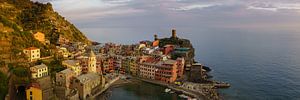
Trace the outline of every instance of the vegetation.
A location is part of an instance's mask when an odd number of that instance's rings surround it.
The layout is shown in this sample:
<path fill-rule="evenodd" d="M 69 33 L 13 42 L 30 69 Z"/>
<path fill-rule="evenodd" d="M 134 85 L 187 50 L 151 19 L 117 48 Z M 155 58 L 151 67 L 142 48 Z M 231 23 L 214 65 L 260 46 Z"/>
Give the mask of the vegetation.
<path fill-rule="evenodd" d="M 12 70 L 13 74 L 19 77 L 25 77 L 30 75 L 29 70 L 26 69 L 26 68 L 19 66 L 17 67 Z"/>
<path fill-rule="evenodd" d="M 160 41 L 159 46 L 162 47 L 168 44 L 176 45 L 180 47 L 186 48 L 190 48 L 190 52 L 189 52 L 188 56 L 191 60 L 192 57 L 193 59 L 195 55 L 194 52 L 195 51 L 193 47 L 191 42 L 190 41 L 186 39 L 174 38 L 170 37 L 172 38 L 166 38 L 160 39 Z M 176 55 L 172 55 L 172 57 L 173 59 L 181 56 L 182 55 L 174 54 Z"/>
<path fill-rule="evenodd" d="M 70 23 L 63 17 L 53 10 L 51 3 L 44 4 L 36 2 L 33 2 L 29 0 L 0 0 L 0 58 L 4 59 L 4 61 L 13 60 L 19 60 L 20 58 L 24 58 L 24 56 L 20 55 L 23 49 L 29 47 L 33 46 L 41 48 L 41 56 L 48 56 L 52 54 L 49 50 L 57 41 L 60 34 L 71 41 L 79 41 L 84 42 L 90 44 L 89 40 L 72 24 Z M 34 39 L 33 34 L 37 32 L 41 32 L 45 34 L 47 40 L 49 40 L 53 45 L 45 45 Z"/>
<path fill-rule="evenodd" d="M 1 79 L 0 84 L 0 99 L 3 100 L 4 100 L 6 93 L 7 95 L 8 89 L 8 80 L 6 75 L 0 71 L 0 81 Z"/>

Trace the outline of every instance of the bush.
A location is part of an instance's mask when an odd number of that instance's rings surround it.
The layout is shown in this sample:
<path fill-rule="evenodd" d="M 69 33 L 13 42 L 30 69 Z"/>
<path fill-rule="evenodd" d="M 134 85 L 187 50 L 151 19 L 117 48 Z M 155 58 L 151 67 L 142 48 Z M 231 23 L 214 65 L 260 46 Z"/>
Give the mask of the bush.
<path fill-rule="evenodd" d="M 17 76 L 20 77 L 24 77 L 29 76 L 29 71 L 25 68 L 21 67 L 17 67 L 13 69 L 13 73 Z"/>
<path fill-rule="evenodd" d="M 0 81 L 1 79 L 0 84 L 0 100 L 4 100 L 5 97 L 8 91 L 8 82 L 7 77 L 4 73 L 0 72 Z"/>

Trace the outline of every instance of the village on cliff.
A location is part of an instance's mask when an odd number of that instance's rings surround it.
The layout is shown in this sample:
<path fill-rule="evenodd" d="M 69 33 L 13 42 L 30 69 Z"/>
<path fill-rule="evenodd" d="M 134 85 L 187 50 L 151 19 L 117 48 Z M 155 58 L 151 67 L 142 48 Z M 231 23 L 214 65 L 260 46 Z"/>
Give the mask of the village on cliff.
<path fill-rule="evenodd" d="M 66 100 L 87 100 L 92 99 L 104 92 L 107 89 L 116 81 L 126 79 L 132 78 L 165 86 L 175 91 L 180 91 L 192 98 L 219 99 L 219 96 L 215 88 L 226 87 L 230 85 L 223 83 L 210 80 L 209 81 L 207 73 L 210 69 L 194 61 L 194 48 L 191 46 L 183 46 L 180 38 L 176 36 L 176 30 L 172 30 L 172 36 L 163 40 L 159 39 L 157 35 L 154 35 L 154 41 L 141 41 L 138 43 L 130 45 L 125 45 L 110 43 L 92 43 L 91 45 L 80 42 L 71 42 L 67 39 L 63 37 L 58 38 L 55 54 L 64 59 L 60 62 L 63 67 L 63 69 L 54 73 L 50 73 L 48 66 L 42 63 L 43 60 L 52 59 L 54 56 L 45 57 L 41 57 L 41 48 L 33 47 L 24 48 L 23 52 L 27 57 L 29 62 L 42 62 L 30 67 L 31 80 L 29 84 L 20 84 L 25 87 L 26 95 L 26 100 L 47 100 L 51 99 Z M 34 34 L 35 39 L 45 44 L 49 43 L 42 32 Z"/>

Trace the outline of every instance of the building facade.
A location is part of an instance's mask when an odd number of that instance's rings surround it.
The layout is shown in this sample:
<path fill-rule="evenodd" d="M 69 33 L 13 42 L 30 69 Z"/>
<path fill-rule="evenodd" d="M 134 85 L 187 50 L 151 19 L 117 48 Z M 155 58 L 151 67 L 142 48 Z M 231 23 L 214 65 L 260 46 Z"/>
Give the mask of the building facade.
<path fill-rule="evenodd" d="M 26 89 L 26 99 L 29 100 L 42 100 L 42 91 L 39 84 L 37 83 L 32 83 L 28 85 Z"/>
<path fill-rule="evenodd" d="M 48 67 L 44 64 L 40 64 L 42 65 L 38 65 L 31 67 L 30 68 L 32 78 L 39 78 L 43 77 L 48 76 Z"/>
<path fill-rule="evenodd" d="M 162 82 L 170 83 L 174 83 L 172 82 L 176 81 L 177 77 L 177 61 L 175 60 L 164 60 L 166 61 L 161 61 L 158 63 L 157 64 L 155 72 L 155 80 L 164 81 Z"/>
<path fill-rule="evenodd" d="M 23 52 L 28 58 L 29 61 L 35 61 L 39 59 L 40 59 L 40 49 L 35 47 L 31 47 L 24 49 Z"/>
<path fill-rule="evenodd" d="M 88 72 L 93 73 L 97 73 L 97 69 L 96 62 L 97 64 L 96 57 L 93 51 L 91 50 L 90 54 L 88 58 L 88 63 L 87 68 L 88 66 Z"/>
<path fill-rule="evenodd" d="M 71 97 L 72 92 L 71 94 L 71 82 L 74 77 L 75 76 L 73 71 L 69 68 L 67 69 L 66 69 L 57 73 L 56 74 L 55 90 L 56 96 L 61 99 L 67 99 L 70 95 Z"/>
<path fill-rule="evenodd" d="M 62 65 L 68 68 L 70 68 L 73 72 L 74 70 L 75 76 L 76 76 L 80 75 L 82 71 L 82 67 L 80 66 L 80 62 L 77 60 L 66 60 L 62 62 Z"/>
<path fill-rule="evenodd" d="M 93 91 L 95 91 L 95 90 L 100 88 L 101 86 L 101 78 L 98 74 L 94 73 L 86 73 L 88 74 L 84 74 L 79 76 L 74 79 L 72 83 L 74 88 L 76 88 L 77 89 L 79 93 L 79 97 L 81 100 L 85 100 L 92 96 Z"/>

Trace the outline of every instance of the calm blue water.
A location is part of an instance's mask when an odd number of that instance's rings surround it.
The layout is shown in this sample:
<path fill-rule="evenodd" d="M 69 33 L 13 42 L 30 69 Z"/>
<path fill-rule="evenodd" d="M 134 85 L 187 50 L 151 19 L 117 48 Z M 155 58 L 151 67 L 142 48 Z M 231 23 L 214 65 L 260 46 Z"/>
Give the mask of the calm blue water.
<path fill-rule="evenodd" d="M 165 88 L 165 87 L 160 86 L 148 83 L 142 82 L 143 83 L 135 84 L 128 84 L 124 86 L 120 87 L 114 88 L 110 91 L 112 91 L 111 96 L 107 99 L 112 100 L 121 100 L 119 99 L 126 100 L 186 100 L 182 98 L 181 98 L 177 95 L 173 93 L 173 94 L 164 92 Z"/>
<path fill-rule="evenodd" d="M 231 83 L 232 87 L 228 89 L 220 90 L 220 92 L 226 99 L 231 100 L 299 100 L 300 98 L 300 33 L 293 32 L 265 31 L 240 30 L 218 29 L 214 30 L 194 29 L 183 29 L 178 28 L 178 36 L 190 39 L 196 49 L 196 59 L 201 62 L 209 66 L 214 70 L 210 73 L 214 76 L 214 79 Z M 131 43 L 146 39 L 152 39 L 153 33 L 157 33 L 161 36 L 169 36 L 170 32 L 166 29 L 99 29 L 99 32 L 103 31 L 106 33 L 91 33 L 86 35 L 90 38 L 102 42 Z M 117 93 L 116 97 L 119 95 L 128 95 L 132 94 L 129 90 L 128 93 Z M 83 31 L 88 32 L 92 29 L 83 29 Z"/>

